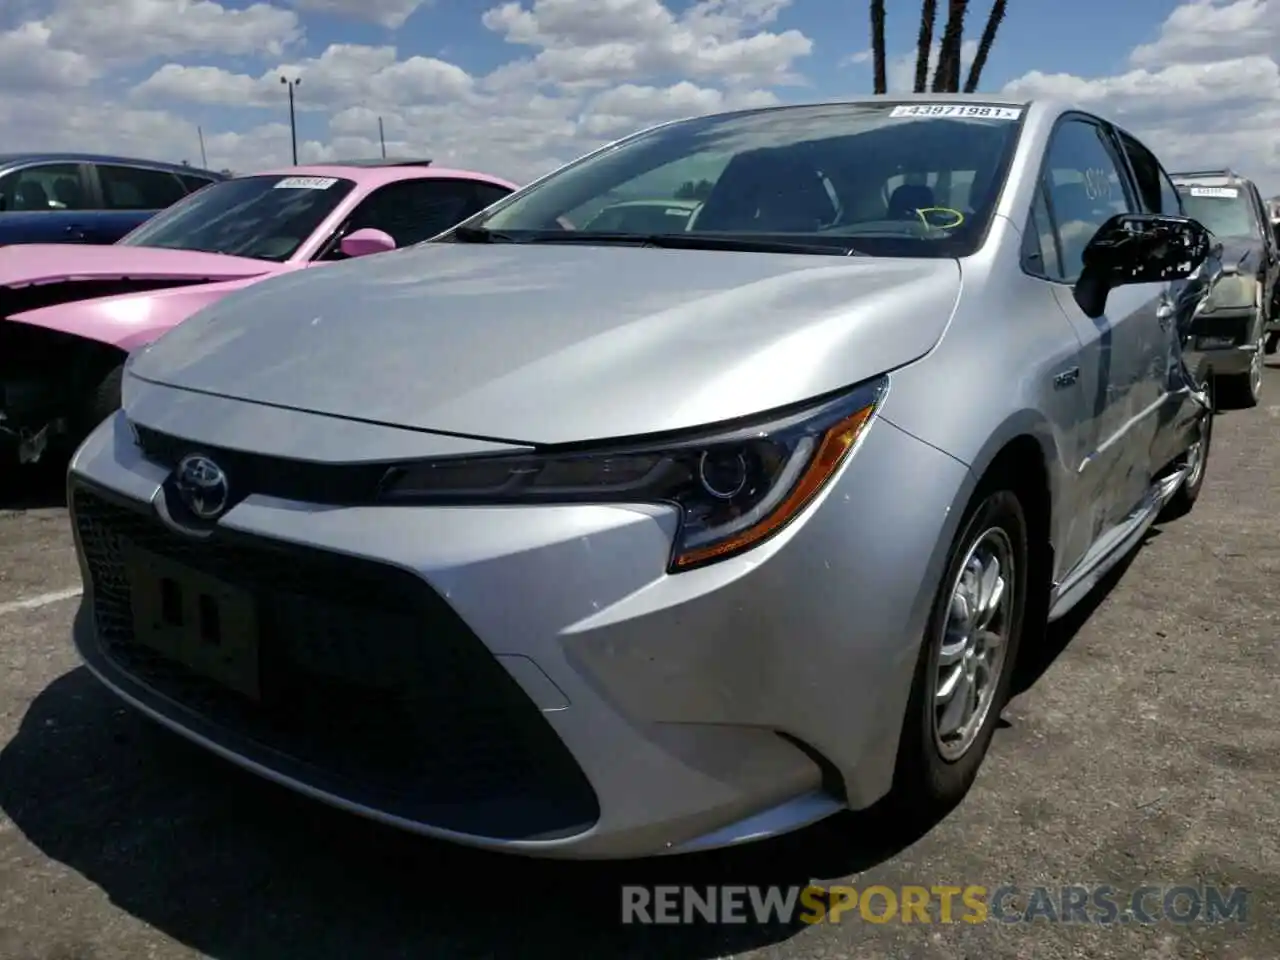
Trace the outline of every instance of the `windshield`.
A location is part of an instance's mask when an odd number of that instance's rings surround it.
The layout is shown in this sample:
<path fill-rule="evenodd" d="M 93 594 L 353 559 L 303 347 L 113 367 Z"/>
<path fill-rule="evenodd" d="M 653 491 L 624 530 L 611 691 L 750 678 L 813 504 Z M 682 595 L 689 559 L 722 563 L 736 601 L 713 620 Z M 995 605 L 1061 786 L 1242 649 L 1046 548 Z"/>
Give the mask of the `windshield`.
<path fill-rule="evenodd" d="M 680 233 L 684 246 L 695 246 L 698 237 L 785 241 L 887 256 L 960 256 L 974 252 L 986 233 L 1020 127 L 1021 108 L 964 104 L 906 105 L 889 103 L 780 108 L 692 119 L 645 132 L 584 158 L 466 224 L 513 241 L 585 242 L 599 232 L 603 242 L 631 235 Z M 465 231 L 441 239 L 466 239 Z"/>
<path fill-rule="evenodd" d="M 1261 237 L 1261 228 L 1256 219 L 1247 195 L 1243 190 L 1235 187 L 1213 187 L 1179 186 L 1178 191 L 1181 196 L 1185 215 L 1196 220 L 1219 237 Z"/>
<path fill-rule="evenodd" d="M 155 247 L 225 254 L 278 262 L 287 261 L 356 185 L 352 180 L 324 177 L 249 176 L 209 185 L 166 209 L 118 242 L 122 245 Z"/>

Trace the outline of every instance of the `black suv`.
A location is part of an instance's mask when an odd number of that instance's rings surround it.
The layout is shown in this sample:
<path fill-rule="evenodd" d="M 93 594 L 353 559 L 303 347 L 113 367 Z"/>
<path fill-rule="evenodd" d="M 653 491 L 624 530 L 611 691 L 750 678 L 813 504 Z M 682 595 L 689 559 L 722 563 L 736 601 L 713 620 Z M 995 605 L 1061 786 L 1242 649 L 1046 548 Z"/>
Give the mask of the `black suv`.
<path fill-rule="evenodd" d="M 1265 353 L 1273 353 L 1280 338 L 1280 312 L 1276 310 L 1277 278 L 1280 273 L 1280 252 L 1266 203 L 1253 181 L 1229 169 L 1215 169 L 1171 173 L 1185 213 L 1207 227 L 1223 243 L 1223 273 L 1195 323 L 1196 348 L 1211 353 L 1219 387 L 1218 398 L 1233 406 L 1255 406 L 1260 399 Z"/>

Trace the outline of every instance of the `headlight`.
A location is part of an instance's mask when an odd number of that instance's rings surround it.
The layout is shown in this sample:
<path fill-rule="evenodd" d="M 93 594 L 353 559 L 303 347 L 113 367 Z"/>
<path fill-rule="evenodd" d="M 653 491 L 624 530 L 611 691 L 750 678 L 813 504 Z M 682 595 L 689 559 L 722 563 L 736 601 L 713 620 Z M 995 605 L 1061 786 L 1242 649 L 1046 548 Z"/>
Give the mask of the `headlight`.
<path fill-rule="evenodd" d="M 1212 286 L 1204 312 L 1210 312 L 1223 309 L 1236 309 L 1251 306 L 1255 303 L 1256 280 L 1252 275 L 1223 274 Z"/>
<path fill-rule="evenodd" d="M 547 503 L 670 503 L 682 512 L 668 571 L 679 572 L 742 553 L 780 531 L 812 501 L 846 460 L 884 396 L 888 378 L 879 378 L 835 399 L 772 417 L 769 421 L 727 426 L 715 433 L 613 446 L 606 449 L 549 449 L 536 454 L 432 461 L 393 466 L 382 479 L 379 496 L 383 502 L 453 504 Z"/>

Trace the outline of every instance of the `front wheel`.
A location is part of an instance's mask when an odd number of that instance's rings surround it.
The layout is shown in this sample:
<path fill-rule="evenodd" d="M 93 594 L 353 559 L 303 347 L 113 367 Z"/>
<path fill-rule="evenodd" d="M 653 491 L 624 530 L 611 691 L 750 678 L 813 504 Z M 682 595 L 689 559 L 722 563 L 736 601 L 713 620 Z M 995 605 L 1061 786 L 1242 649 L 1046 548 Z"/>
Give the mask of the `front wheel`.
<path fill-rule="evenodd" d="M 1256 407 L 1261 399 L 1265 366 L 1265 340 L 1260 337 L 1255 343 L 1250 355 L 1248 371 L 1221 378 L 1219 392 L 1228 407 L 1235 409 L 1246 409 Z"/>
<path fill-rule="evenodd" d="M 73 445 L 77 446 L 99 425 L 119 409 L 122 401 L 123 362 L 107 370 L 91 387 L 83 401 L 77 415 L 72 422 L 73 433 L 71 438 Z"/>
<path fill-rule="evenodd" d="M 1189 513 L 1197 501 L 1203 486 L 1210 454 L 1216 410 L 1216 399 L 1211 382 L 1206 388 L 1207 396 L 1207 409 L 1203 412 L 1198 437 L 1189 447 L 1186 453 L 1183 466 L 1187 475 L 1176 492 L 1162 510 L 1158 519 L 1163 522 L 1179 518 Z"/>
<path fill-rule="evenodd" d="M 1007 702 L 1023 626 L 1029 580 L 1027 526 L 1021 502 L 1010 489 L 987 491 L 969 512 L 951 549 L 918 659 L 896 764 L 894 790 L 897 800 L 915 819 L 932 820 L 949 811 L 965 797 L 985 756 L 1001 712 Z"/>

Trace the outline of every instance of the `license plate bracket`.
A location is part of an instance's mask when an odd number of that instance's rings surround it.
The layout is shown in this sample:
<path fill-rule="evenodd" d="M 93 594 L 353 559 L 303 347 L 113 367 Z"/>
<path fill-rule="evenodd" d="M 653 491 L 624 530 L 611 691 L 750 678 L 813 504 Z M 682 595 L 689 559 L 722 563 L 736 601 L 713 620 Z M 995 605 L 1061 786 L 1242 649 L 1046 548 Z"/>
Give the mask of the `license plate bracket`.
<path fill-rule="evenodd" d="M 257 606 L 253 593 L 129 543 L 123 546 L 131 591 L 135 642 L 166 659 L 255 701 L 260 700 L 259 625 Z"/>

